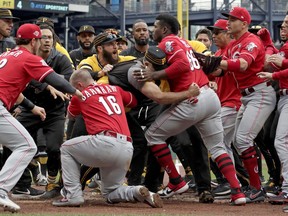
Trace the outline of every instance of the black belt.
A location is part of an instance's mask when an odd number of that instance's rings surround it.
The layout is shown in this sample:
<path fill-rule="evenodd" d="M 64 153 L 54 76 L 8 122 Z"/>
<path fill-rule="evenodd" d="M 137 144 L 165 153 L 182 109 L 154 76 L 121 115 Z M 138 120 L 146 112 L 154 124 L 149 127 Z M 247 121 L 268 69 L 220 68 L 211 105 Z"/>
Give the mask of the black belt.
<path fill-rule="evenodd" d="M 288 95 L 288 89 L 280 89 L 279 91 L 279 95 L 284 96 L 284 95 Z"/>
<path fill-rule="evenodd" d="M 240 91 L 240 92 L 242 96 L 246 96 L 256 91 L 254 87 L 250 87 L 248 88 L 247 88 L 243 90 Z M 266 82 L 266 85 L 267 87 L 271 85 L 271 82 Z"/>
<path fill-rule="evenodd" d="M 113 138 L 118 138 L 124 141 L 132 142 L 132 138 L 128 136 L 117 133 L 113 131 L 103 131 L 102 134 L 106 136 L 115 137 Z"/>

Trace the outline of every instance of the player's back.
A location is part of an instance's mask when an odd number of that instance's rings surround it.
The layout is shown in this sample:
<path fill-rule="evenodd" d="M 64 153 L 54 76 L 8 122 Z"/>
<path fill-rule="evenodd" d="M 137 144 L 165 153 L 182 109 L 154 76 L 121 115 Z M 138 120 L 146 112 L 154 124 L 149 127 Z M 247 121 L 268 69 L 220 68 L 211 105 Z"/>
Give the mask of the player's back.
<path fill-rule="evenodd" d="M 179 60 L 183 60 L 190 65 L 183 72 L 180 68 L 185 66 L 180 64 L 179 65 L 179 71 L 176 70 L 171 73 L 175 74 L 168 80 L 170 87 L 171 91 L 180 91 L 187 90 L 192 83 L 197 83 L 200 87 L 208 83 L 208 79 L 202 70 L 200 65 L 198 61 L 195 57 L 192 48 L 185 39 L 182 39 L 177 36 L 170 35 L 164 38 L 159 45 L 159 46 L 166 54 L 167 59 L 169 66 L 176 63 L 177 65 Z"/>
<path fill-rule="evenodd" d="M 127 123 L 124 106 L 128 101 L 132 101 L 132 94 L 124 91 L 119 87 L 105 84 L 96 84 L 88 86 L 85 90 L 81 91 L 84 96 L 81 102 L 76 98 L 74 96 L 69 107 L 69 112 L 73 114 L 75 110 L 79 109 L 77 106 L 79 106 L 84 119 L 88 133 L 91 134 L 96 134 L 102 131 L 109 130 L 129 136 L 130 134 Z"/>

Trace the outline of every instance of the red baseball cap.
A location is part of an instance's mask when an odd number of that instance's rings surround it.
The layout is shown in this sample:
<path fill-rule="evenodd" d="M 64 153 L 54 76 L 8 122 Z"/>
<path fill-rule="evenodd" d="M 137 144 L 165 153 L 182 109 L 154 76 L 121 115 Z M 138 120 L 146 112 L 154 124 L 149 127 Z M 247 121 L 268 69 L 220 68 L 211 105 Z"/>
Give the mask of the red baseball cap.
<path fill-rule="evenodd" d="M 34 24 L 24 24 L 20 26 L 17 32 L 16 37 L 19 38 L 26 39 L 41 38 L 42 35 L 39 26 L 38 26 Z"/>
<path fill-rule="evenodd" d="M 248 26 L 251 22 L 251 17 L 249 13 L 246 8 L 240 7 L 233 7 L 229 13 L 222 12 L 221 14 L 226 17 L 230 17 L 229 16 L 233 17 L 242 21 L 246 21 L 248 24 Z"/>
<path fill-rule="evenodd" d="M 227 24 L 228 26 L 228 21 L 224 19 L 218 19 L 213 26 L 208 26 L 207 28 L 212 31 L 215 29 L 223 30 L 227 31 L 225 30 L 228 30 Z"/>

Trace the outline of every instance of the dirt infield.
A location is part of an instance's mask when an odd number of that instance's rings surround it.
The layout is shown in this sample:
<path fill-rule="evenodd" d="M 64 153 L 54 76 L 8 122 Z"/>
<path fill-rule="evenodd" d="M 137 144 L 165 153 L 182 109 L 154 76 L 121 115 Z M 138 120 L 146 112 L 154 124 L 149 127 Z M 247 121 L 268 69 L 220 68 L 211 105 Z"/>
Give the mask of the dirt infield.
<path fill-rule="evenodd" d="M 111 205 L 106 203 L 99 194 L 92 193 L 89 188 L 85 191 L 85 204 L 80 207 L 65 208 L 63 207 L 53 207 L 51 204 L 52 200 L 15 200 L 21 207 L 21 211 L 18 213 L 27 215 L 36 214 L 46 215 L 48 214 L 52 215 L 57 213 L 59 215 L 101 215 L 213 215 L 230 216 L 235 215 L 239 216 L 243 215 L 247 216 L 258 215 L 286 215 L 282 211 L 283 206 L 276 205 L 272 205 L 267 202 L 255 204 L 248 204 L 245 206 L 229 206 L 229 200 L 217 200 L 212 204 L 202 204 L 198 203 L 198 199 L 195 195 L 195 193 L 189 192 L 175 196 L 172 198 L 164 200 L 164 207 L 160 209 L 155 209 L 143 203 L 137 203 L 133 204 L 129 203 L 124 203 Z"/>

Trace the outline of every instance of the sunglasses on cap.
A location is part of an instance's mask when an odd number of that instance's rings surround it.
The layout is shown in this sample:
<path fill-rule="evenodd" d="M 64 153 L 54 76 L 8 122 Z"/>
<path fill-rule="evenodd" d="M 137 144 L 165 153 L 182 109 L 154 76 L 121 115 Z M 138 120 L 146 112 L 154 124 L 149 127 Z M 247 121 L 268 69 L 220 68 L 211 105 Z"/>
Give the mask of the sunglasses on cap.
<path fill-rule="evenodd" d="M 103 44 L 114 41 L 116 41 L 120 40 L 120 37 L 118 35 L 109 33 L 106 37 L 106 39 L 101 43 Z"/>

